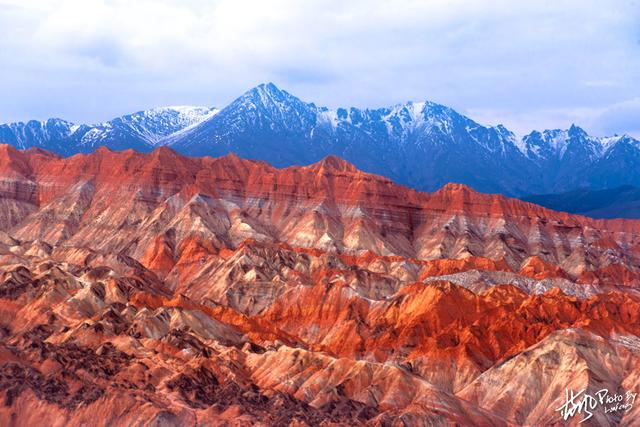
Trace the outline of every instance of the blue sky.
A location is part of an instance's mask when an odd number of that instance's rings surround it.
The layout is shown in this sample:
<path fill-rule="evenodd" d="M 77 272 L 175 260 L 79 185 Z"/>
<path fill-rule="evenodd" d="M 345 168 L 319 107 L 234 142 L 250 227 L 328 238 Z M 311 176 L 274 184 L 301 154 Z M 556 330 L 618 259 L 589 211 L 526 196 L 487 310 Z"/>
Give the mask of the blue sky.
<path fill-rule="evenodd" d="M 567 127 L 574 122 L 596 135 L 629 133 L 640 138 L 640 3 L 636 1 L 546 0 L 356 1 L 252 1 L 156 0 L 152 1 L 44 0 L 0 0 L 0 122 L 58 117 L 78 122 L 98 122 L 129 112 L 161 105 L 198 105 L 223 106 L 257 83 L 271 81 L 302 99 L 331 107 L 343 106 L 380 107 L 410 100 L 430 100 L 448 105 L 484 124 L 504 124 L 521 135 L 533 129 Z"/>

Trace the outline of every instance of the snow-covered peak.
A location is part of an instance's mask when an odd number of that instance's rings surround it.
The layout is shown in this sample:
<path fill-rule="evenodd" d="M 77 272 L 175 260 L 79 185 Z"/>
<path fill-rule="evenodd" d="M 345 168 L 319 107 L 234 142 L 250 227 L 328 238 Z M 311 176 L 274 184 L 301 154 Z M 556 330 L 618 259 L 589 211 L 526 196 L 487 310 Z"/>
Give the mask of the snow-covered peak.
<path fill-rule="evenodd" d="M 279 89 L 274 83 L 269 82 L 267 83 L 262 83 L 250 90 L 245 93 L 248 94 L 255 94 L 264 99 L 271 98 L 280 98 L 284 97 L 287 92 Z"/>
<path fill-rule="evenodd" d="M 131 135 L 152 146 L 164 145 L 166 139 L 175 134 L 191 128 L 214 116 L 219 110 L 214 108 L 195 106 L 165 106 L 141 111 L 127 115 L 93 126 L 81 139 L 80 144 L 90 146 L 99 144 L 103 141 L 123 137 L 120 135 Z"/>
<path fill-rule="evenodd" d="M 219 110 L 215 108 L 196 106 L 164 106 L 141 111 L 114 119 L 110 122 L 121 120 L 124 122 L 141 123 L 148 123 L 153 122 L 159 124 L 164 123 L 169 126 L 184 127 L 199 123 L 215 115 Z"/>
<path fill-rule="evenodd" d="M 519 145 L 522 149 L 523 154 L 532 159 L 561 159 L 570 152 L 574 153 L 579 152 L 593 160 L 600 158 L 620 143 L 628 142 L 632 145 L 638 145 L 638 141 L 628 135 L 607 137 L 598 137 L 590 136 L 585 130 L 573 124 L 568 130 L 557 129 L 540 131 L 534 131 L 523 137 Z"/>
<path fill-rule="evenodd" d="M 340 124 L 351 125 L 364 129 L 374 127 L 374 123 L 383 124 L 390 134 L 404 133 L 427 127 L 435 126 L 444 131 L 449 131 L 454 121 L 459 122 L 467 121 L 473 123 L 470 119 L 460 115 L 452 109 L 430 101 L 423 101 L 417 102 L 409 101 L 388 107 L 373 109 L 343 108 L 331 109 L 324 107 L 317 107 L 318 123 L 331 123 L 334 128 Z"/>
<path fill-rule="evenodd" d="M 626 145 L 640 149 L 640 141 L 634 138 L 627 134 L 618 135 L 607 137 L 598 138 L 602 148 L 602 154 L 604 155 L 616 147 L 622 145 L 626 144 Z"/>
<path fill-rule="evenodd" d="M 74 133 L 78 126 L 63 119 L 53 118 L 49 119 L 40 121 L 36 120 L 31 120 L 27 122 L 17 122 L 4 124 L 0 125 L 0 141 L 11 144 L 19 148 L 26 148 L 34 146 L 43 147 L 47 147 L 52 144 L 55 148 L 59 148 L 57 141 L 68 137 Z"/>
<path fill-rule="evenodd" d="M 284 131 L 294 131 L 299 132 L 315 124 L 317 108 L 314 104 L 304 102 L 285 91 L 279 89 L 272 83 L 261 84 L 246 92 L 222 110 L 216 118 L 224 132 L 240 132 L 248 126 L 255 126 L 265 129 L 270 129 L 273 133 L 277 130 Z"/>
<path fill-rule="evenodd" d="M 252 109 L 273 108 L 286 108 L 293 105 L 300 107 L 313 104 L 305 103 L 296 97 L 283 90 L 280 90 L 274 83 L 263 83 L 244 93 L 244 94 L 231 104 L 231 106 L 242 104 Z"/>

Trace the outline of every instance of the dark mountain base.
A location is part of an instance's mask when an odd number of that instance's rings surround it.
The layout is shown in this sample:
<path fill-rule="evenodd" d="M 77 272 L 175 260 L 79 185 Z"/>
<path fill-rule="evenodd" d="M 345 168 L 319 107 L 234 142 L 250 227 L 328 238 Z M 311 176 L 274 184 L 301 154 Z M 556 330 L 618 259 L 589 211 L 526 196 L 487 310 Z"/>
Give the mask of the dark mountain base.
<path fill-rule="evenodd" d="M 555 210 L 584 215 L 596 218 L 640 218 L 640 188 L 629 186 L 622 186 L 613 189 L 595 190 L 583 189 L 567 192 L 554 194 L 532 195 L 521 197 L 522 200 L 546 207 Z"/>

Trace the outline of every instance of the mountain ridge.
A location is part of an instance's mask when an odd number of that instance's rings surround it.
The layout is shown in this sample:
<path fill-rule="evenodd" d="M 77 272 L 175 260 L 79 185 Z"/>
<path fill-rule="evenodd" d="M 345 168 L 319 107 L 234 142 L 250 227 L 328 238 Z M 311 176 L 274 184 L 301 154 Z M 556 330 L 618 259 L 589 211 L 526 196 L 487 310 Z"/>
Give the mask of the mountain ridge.
<path fill-rule="evenodd" d="M 640 328 L 640 220 L 599 220 L 555 211 L 498 194 L 482 194 L 463 184 L 450 183 L 433 193 L 421 192 L 360 170 L 347 161 L 331 155 L 312 165 L 277 168 L 261 160 L 246 160 L 232 153 L 222 157 L 187 157 L 164 145 L 145 153 L 101 147 L 92 152 L 63 157 L 38 148 L 19 150 L 5 144 L 0 146 L 0 390 L 0 417 L 34 425 L 44 418 L 68 425 L 88 425 L 98 416 L 108 425 L 144 424 L 339 425 L 378 426 L 396 422 L 493 426 L 557 424 L 566 387 L 636 391 L 639 368 L 637 357 Z M 639 407 L 625 413 L 595 412 L 593 425 L 634 425 Z M 531 400 L 531 383 L 542 387 Z M 504 394 L 499 402 L 486 397 Z"/>
<path fill-rule="evenodd" d="M 104 145 L 119 149 L 131 148 L 140 151 L 149 151 L 154 147 L 162 144 L 163 139 L 178 132 L 183 131 L 214 115 L 218 110 L 214 108 L 185 106 L 168 106 L 144 110 L 118 117 L 108 121 L 95 124 L 76 124 L 63 119 L 53 118 L 41 121 L 34 120 L 0 124 L 0 139 L 18 148 L 40 147 L 66 156 L 81 152 L 92 151 Z"/>
<path fill-rule="evenodd" d="M 17 131 L 9 125 L 0 125 L 0 139 L 22 148 L 32 145 L 48 148 L 64 155 L 90 151 L 103 144 L 116 149 L 132 148 L 141 151 L 150 151 L 155 145 L 168 145 L 183 154 L 191 156 L 219 156 L 234 152 L 243 157 L 267 161 L 276 166 L 311 164 L 331 154 L 347 159 L 361 169 L 386 176 L 396 181 L 420 190 L 432 191 L 449 182 L 462 182 L 484 192 L 497 192 L 511 196 L 560 192 L 582 187 L 597 189 L 640 184 L 640 142 L 629 136 L 593 137 L 574 124 L 567 130 L 533 131 L 520 139 L 503 125 L 484 126 L 448 107 L 430 101 L 405 103 L 376 109 L 341 108 L 332 109 L 305 102 L 269 82 L 251 89 L 220 110 L 207 109 L 195 120 L 169 126 L 170 130 L 160 133 L 148 131 L 143 122 L 153 120 L 142 115 L 141 126 L 135 127 L 136 113 L 109 121 L 99 129 L 62 121 L 52 123 L 43 130 L 34 125 L 23 124 Z"/>

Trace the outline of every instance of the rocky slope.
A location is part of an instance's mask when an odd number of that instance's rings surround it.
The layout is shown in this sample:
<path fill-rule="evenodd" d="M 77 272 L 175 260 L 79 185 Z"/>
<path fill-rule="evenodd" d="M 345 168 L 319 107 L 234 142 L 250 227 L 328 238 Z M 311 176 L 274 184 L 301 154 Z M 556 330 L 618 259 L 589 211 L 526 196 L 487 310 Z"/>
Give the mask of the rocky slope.
<path fill-rule="evenodd" d="M 361 171 L 340 158 L 330 157 L 310 166 L 277 169 L 265 163 L 232 157 L 188 159 L 163 146 L 148 154 L 105 149 L 65 158 L 37 149 L 21 151 L 2 144 L 0 154 L 0 415 L 10 425 L 31 425 L 45 418 L 53 425 L 186 425 L 197 424 L 258 425 L 565 425 L 556 409 L 564 403 L 565 388 L 638 392 L 640 335 L 640 222 L 629 220 L 598 220 L 557 212 L 502 196 L 478 193 L 460 184 L 448 184 L 435 193 L 421 193 Z M 634 425 L 638 407 L 607 413 L 599 406 L 585 425 Z M 566 421 L 577 425 L 580 415 Z"/>

